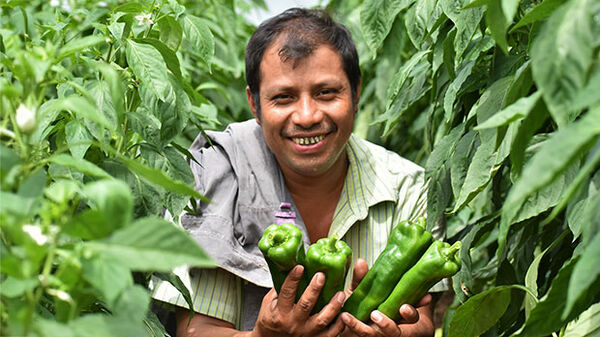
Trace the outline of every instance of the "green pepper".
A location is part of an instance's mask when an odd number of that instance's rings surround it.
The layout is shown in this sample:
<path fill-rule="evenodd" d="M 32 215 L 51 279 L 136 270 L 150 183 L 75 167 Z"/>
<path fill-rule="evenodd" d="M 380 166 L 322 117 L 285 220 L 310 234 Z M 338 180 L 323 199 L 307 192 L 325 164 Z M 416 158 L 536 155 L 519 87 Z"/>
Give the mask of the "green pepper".
<path fill-rule="evenodd" d="M 377 309 L 387 316 L 395 320 L 400 319 L 399 310 L 400 306 L 405 303 L 413 305 L 424 296 L 431 287 L 442 279 L 454 275 L 460 269 L 461 261 L 458 253 L 461 245 L 460 241 L 455 242 L 452 246 L 445 242 L 436 240 L 431 245 L 414 266 L 413 266 L 405 273 L 392 291 L 390 295 Z"/>
<path fill-rule="evenodd" d="M 258 246 L 264 256 L 269 268 L 275 290 L 279 293 L 283 283 L 289 272 L 298 264 L 303 264 L 305 259 L 305 253 L 302 234 L 301 230 L 294 225 L 288 222 L 280 224 L 273 224 L 266 228 L 261 239 L 258 244 Z M 302 282 L 297 292 L 299 297 L 303 292 L 306 285 Z"/>
<path fill-rule="evenodd" d="M 336 236 L 328 238 L 322 238 L 308 248 L 305 262 L 307 282 L 318 272 L 323 272 L 326 278 L 321 293 L 313 310 L 313 313 L 319 312 L 333 297 L 338 291 L 343 291 L 346 275 L 352 260 L 352 250 L 344 241 L 338 240 Z"/>
<path fill-rule="evenodd" d="M 432 242 L 432 234 L 425 230 L 424 218 L 420 218 L 416 222 L 402 221 L 392 229 L 386 246 L 373 265 L 345 303 L 343 310 L 348 312 L 361 321 L 368 321 L 371 312 L 386 299 L 402 276 L 419 258 Z"/>

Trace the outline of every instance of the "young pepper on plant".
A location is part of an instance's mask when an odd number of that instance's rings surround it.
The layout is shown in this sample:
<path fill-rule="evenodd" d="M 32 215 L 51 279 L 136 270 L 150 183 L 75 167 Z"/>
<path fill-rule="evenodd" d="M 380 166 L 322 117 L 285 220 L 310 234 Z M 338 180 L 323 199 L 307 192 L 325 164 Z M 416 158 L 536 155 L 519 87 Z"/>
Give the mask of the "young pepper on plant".
<path fill-rule="evenodd" d="M 399 223 L 392 230 L 386 246 L 373 265 L 345 303 L 343 309 L 362 321 L 368 321 L 371 312 L 384 302 L 404 273 L 414 264 L 425 251 L 432 241 L 432 235 L 425 228 L 425 218 L 419 218 L 414 223 L 406 220 Z"/>
<path fill-rule="evenodd" d="M 396 285 L 389 296 L 383 303 L 379 305 L 378 310 L 393 320 L 397 320 L 400 318 L 399 309 L 402 304 L 413 304 L 423 297 L 431 287 L 442 279 L 454 275 L 460 269 L 461 261 L 458 253 L 460 249 L 461 245 L 460 241 L 455 242 L 452 246 L 444 241 L 435 240 L 414 266 L 407 271 Z"/>
<path fill-rule="evenodd" d="M 264 256 L 269 268 L 275 290 L 279 293 L 285 279 L 292 268 L 298 264 L 304 264 L 305 257 L 305 253 L 302 234 L 301 230 L 294 225 L 288 222 L 280 224 L 273 224 L 266 228 L 261 239 L 258 244 L 258 246 Z M 298 297 L 303 293 L 306 286 L 304 280 L 299 286 L 297 293 Z"/>
<path fill-rule="evenodd" d="M 318 272 L 323 272 L 326 278 L 321 293 L 313 310 L 313 313 L 319 312 L 333 297 L 336 293 L 343 290 L 346 275 L 351 263 L 352 255 L 352 250 L 345 242 L 337 239 L 334 235 L 334 237 L 322 238 L 310 246 L 306 254 L 305 265 L 307 282 Z"/>

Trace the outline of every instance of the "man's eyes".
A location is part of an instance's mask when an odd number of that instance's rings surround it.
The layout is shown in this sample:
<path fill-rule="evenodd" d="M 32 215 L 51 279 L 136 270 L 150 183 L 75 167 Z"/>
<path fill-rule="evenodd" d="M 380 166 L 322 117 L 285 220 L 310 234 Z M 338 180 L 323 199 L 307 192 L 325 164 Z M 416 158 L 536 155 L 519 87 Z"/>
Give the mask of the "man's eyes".
<path fill-rule="evenodd" d="M 338 92 L 338 90 L 334 89 L 323 89 L 318 92 L 318 97 L 322 99 L 331 99 L 335 97 Z"/>

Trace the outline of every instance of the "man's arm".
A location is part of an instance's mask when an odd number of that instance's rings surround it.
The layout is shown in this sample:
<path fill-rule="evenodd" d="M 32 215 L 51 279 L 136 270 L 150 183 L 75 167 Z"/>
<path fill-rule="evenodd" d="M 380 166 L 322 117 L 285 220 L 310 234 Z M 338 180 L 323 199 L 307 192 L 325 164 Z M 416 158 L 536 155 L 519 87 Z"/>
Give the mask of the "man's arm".
<path fill-rule="evenodd" d="M 247 337 L 250 335 L 250 331 L 243 332 L 235 329 L 232 323 L 205 315 L 197 313 L 194 314 L 191 321 L 189 317 L 189 310 L 178 306 L 176 313 L 177 327 L 177 337 L 194 337 L 203 336 L 226 337 Z"/>

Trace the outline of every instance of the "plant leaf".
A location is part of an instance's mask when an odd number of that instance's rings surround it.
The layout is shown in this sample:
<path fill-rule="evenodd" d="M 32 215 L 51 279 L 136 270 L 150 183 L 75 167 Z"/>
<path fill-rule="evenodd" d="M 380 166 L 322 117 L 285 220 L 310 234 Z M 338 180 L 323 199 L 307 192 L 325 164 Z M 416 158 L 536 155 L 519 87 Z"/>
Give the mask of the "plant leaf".
<path fill-rule="evenodd" d="M 507 309 L 511 298 L 510 294 L 511 290 L 511 286 L 498 286 L 474 296 L 461 305 L 456 311 L 449 325 L 448 337 L 475 337 L 480 335 L 489 329 L 497 322 Z"/>
<path fill-rule="evenodd" d="M 544 0 L 535 7 L 521 18 L 517 24 L 510 30 L 510 33 L 521 27 L 537 21 L 542 20 L 550 16 L 555 10 L 557 8 L 564 3 L 564 0 Z"/>
<path fill-rule="evenodd" d="M 591 142 L 595 142 L 600 132 L 600 107 L 590 111 L 576 122 L 555 133 L 551 137 L 530 160 L 524 169 L 522 176 L 515 183 L 510 190 L 502 209 L 502 218 L 498 240 L 499 244 L 498 251 L 499 256 L 503 251 L 508 231 L 513 220 L 528 197 L 548 184 L 571 166 L 573 160 L 580 155 Z M 561 159 L 557 161 L 556 154 L 561 154 Z"/>
<path fill-rule="evenodd" d="M 172 90 L 169 81 L 165 80 L 168 78 L 167 67 L 160 52 L 151 45 L 137 42 L 131 40 L 127 40 L 126 49 L 126 55 L 128 63 L 130 67 L 140 82 L 140 85 L 148 89 L 159 99 L 164 101 Z"/>
<path fill-rule="evenodd" d="M 183 27 L 184 38 L 192 47 L 194 51 L 204 61 L 210 72 L 210 64 L 215 52 L 215 40 L 213 35 L 206 23 L 196 16 L 186 14 L 179 19 Z"/>
<path fill-rule="evenodd" d="M 372 53 L 375 58 L 376 51 L 383 42 L 390 31 L 396 17 L 400 11 L 410 6 L 416 0 L 403 0 L 399 1 L 389 0 L 369 0 L 363 2 L 360 8 L 360 27 L 366 42 Z"/>
<path fill-rule="evenodd" d="M 84 36 L 86 37 L 75 38 L 70 41 L 60 49 L 57 59 L 59 61 L 76 53 L 83 50 L 94 46 L 104 42 L 105 43 L 106 39 L 104 36 L 96 35 Z"/>
<path fill-rule="evenodd" d="M 593 286 L 594 282 L 598 283 L 600 275 L 600 266 L 598 263 L 598 258 L 600 255 L 600 233 L 597 233 L 590 243 L 586 246 L 573 270 L 567 290 L 567 295 L 566 306 L 562 315 L 562 319 L 569 317 L 577 301 L 583 296 L 591 297 L 593 298 L 600 289 L 599 285 Z"/>
<path fill-rule="evenodd" d="M 474 128 L 476 130 L 495 128 L 506 125 L 523 118 L 531 111 L 537 102 L 541 95 L 539 91 L 527 97 L 524 97 L 518 100 L 514 103 L 503 109 Z"/>
<path fill-rule="evenodd" d="M 211 267 L 215 264 L 190 236 L 187 232 L 177 227 L 172 223 L 160 218 L 149 217 L 138 220 L 131 225 L 120 229 L 105 241 L 99 242 L 88 242 L 87 245 L 102 255 L 119 260 L 122 265 L 135 271 L 169 271 L 176 267 L 186 264 L 197 267 Z"/>
<path fill-rule="evenodd" d="M 566 3 L 557 10 L 544 25 L 541 31 L 533 42 L 531 53 L 531 61 L 534 81 L 541 91 L 553 118 L 559 127 L 563 127 L 574 118 L 572 111 L 573 98 L 583 89 L 589 69 L 592 64 L 593 42 L 590 11 L 586 0 L 573 0 Z"/>
<path fill-rule="evenodd" d="M 85 174 L 96 177 L 109 179 L 113 177 L 108 174 L 108 173 L 94 164 L 82 158 L 76 158 L 70 155 L 64 154 L 58 154 L 49 158 L 49 161 L 56 164 L 75 169 Z"/>
<path fill-rule="evenodd" d="M 600 322 L 600 303 L 597 303 L 589 307 L 586 311 L 585 311 L 575 320 L 569 323 L 566 328 L 563 337 L 592 337 L 600 335 L 600 324 L 597 322 Z"/>

